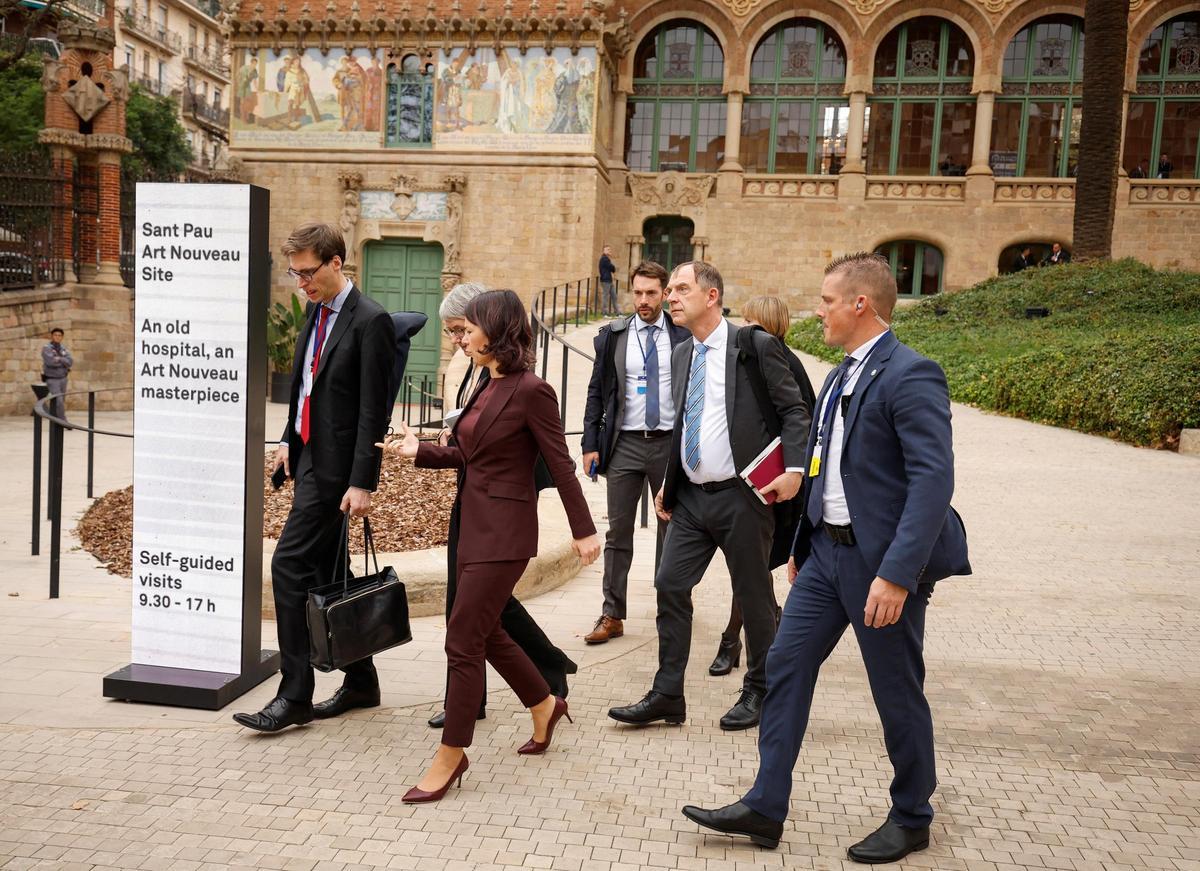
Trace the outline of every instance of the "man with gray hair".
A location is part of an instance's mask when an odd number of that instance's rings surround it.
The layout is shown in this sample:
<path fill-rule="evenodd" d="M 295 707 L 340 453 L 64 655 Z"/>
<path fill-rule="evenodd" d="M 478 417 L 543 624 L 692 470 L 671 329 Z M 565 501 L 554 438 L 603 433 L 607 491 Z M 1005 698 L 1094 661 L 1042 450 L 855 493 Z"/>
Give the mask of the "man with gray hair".
<path fill-rule="evenodd" d="M 970 574 L 964 527 L 950 504 L 954 483 L 950 399 L 942 367 L 899 342 L 889 327 L 898 290 L 887 260 L 865 252 L 837 258 L 826 270 L 818 312 L 827 346 L 844 349 L 845 359 L 825 380 L 808 440 L 805 484 L 801 496 L 805 509 L 794 540 L 787 577 L 792 585 L 766 665 L 767 682 L 759 739 L 760 767 L 753 786 L 740 801 L 714 810 L 685 805 L 682 814 L 702 826 L 729 835 L 747 836 L 758 846 L 777 848 L 789 810 L 793 774 L 806 730 L 819 669 L 851 625 L 865 664 L 893 772 L 890 815 L 876 831 L 847 849 L 850 860 L 867 864 L 894 862 L 928 846 L 933 809 L 929 801 L 936 785 L 933 721 L 924 692 L 923 636 L 927 606 L 934 583 L 951 575 Z"/>
<path fill-rule="evenodd" d="M 565 698 L 568 691 L 566 675 L 577 672 L 577 665 L 549 640 L 541 628 L 516 598 L 510 596 L 501 614 L 502 627 L 530 658 L 548 683 L 553 694 Z M 443 331 L 454 347 L 466 351 L 465 332 L 467 306 L 476 297 L 489 290 L 485 285 L 478 283 L 463 283 L 454 286 L 441 303 L 439 314 L 444 325 Z M 446 603 L 446 616 L 449 621 L 456 594 L 456 556 L 461 525 L 461 500 L 456 498 L 450 517 L 447 548 L 448 573 Z M 463 409 L 479 389 L 485 385 L 489 377 L 488 370 L 471 363 L 457 394 L 455 411 Z M 440 436 L 441 444 L 448 444 L 453 438 L 453 423 L 459 415 L 446 414 L 448 428 Z M 446 715 L 442 710 L 428 721 L 432 728 L 442 728 Z M 477 719 L 485 719 L 486 687 Z M 458 487 L 461 492 L 464 472 L 459 470 Z"/>

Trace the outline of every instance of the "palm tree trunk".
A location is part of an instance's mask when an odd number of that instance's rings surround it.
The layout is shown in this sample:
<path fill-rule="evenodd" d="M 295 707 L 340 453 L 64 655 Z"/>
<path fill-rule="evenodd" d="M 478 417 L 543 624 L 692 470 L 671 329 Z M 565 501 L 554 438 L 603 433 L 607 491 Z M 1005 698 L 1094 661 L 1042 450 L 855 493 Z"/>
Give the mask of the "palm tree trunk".
<path fill-rule="evenodd" d="M 1083 82 L 1084 106 L 1081 125 L 1073 227 L 1075 260 L 1107 259 L 1111 257 L 1124 96 L 1124 84 L 1128 46 L 1128 23 L 1130 0 L 1086 0 L 1084 17 L 1087 24 Z"/>

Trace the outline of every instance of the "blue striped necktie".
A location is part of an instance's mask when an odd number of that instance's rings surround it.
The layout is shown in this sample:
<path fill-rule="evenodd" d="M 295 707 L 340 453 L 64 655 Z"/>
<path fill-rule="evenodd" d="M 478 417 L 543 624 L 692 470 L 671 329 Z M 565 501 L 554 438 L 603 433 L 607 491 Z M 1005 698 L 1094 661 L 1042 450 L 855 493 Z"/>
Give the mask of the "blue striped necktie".
<path fill-rule="evenodd" d="M 646 392 L 645 430 L 657 430 L 660 422 L 660 410 L 658 352 L 656 342 L 656 336 L 658 329 L 657 325 L 644 326 L 645 346 L 644 370 L 647 379 Z"/>
<path fill-rule="evenodd" d="M 692 361 L 685 406 L 684 425 L 685 462 L 691 471 L 696 471 L 700 460 L 700 448 L 701 426 L 704 405 L 705 383 L 705 363 L 707 346 L 698 343 L 695 347 L 695 354 Z"/>

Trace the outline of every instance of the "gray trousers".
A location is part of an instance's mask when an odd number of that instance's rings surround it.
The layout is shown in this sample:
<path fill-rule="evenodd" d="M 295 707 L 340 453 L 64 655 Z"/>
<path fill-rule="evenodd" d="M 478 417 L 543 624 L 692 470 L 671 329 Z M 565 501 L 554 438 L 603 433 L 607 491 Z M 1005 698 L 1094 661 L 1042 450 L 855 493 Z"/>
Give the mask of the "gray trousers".
<path fill-rule="evenodd" d="M 611 280 L 600 282 L 603 292 L 603 312 L 606 314 L 617 314 L 618 310 L 617 299 L 614 282 Z"/>
<path fill-rule="evenodd" d="M 47 377 L 45 380 L 50 392 L 51 396 L 65 393 L 67 389 L 68 377 L 55 378 Z M 62 396 L 58 396 L 50 400 L 48 407 L 51 413 L 56 417 L 65 420 L 65 400 Z"/>
<path fill-rule="evenodd" d="M 607 486 L 607 509 L 609 522 L 604 553 L 603 614 L 621 620 L 626 618 L 628 576 L 633 556 L 633 539 L 640 498 L 648 480 L 652 497 L 662 485 L 672 440 L 670 436 L 647 439 L 635 433 L 619 433 L 605 475 Z M 658 520 L 655 561 L 656 573 L 660 564 L 666 524 Z"/>
<path fill-rule="evenodd" d="M 672 696 L 682 695 L 692 636 L 692 588 L 700 582 L 718 547 L 724 555 L 731 579 L 733 594 L 743 611 L 748 662 L 742 688 L 763 694 L 766 690 L 765 661 L 776 631 L 772 577 L 768 565 L 775 520 L 771 509 L 758 501 L 740 479 L 724 490 L 706 491 L 686 480 L 680 484 L 678 498 L 665 536 L 662 562 L 655 579 L 658 605 L 659 667 L 652 686 L 655 691 Z"/>

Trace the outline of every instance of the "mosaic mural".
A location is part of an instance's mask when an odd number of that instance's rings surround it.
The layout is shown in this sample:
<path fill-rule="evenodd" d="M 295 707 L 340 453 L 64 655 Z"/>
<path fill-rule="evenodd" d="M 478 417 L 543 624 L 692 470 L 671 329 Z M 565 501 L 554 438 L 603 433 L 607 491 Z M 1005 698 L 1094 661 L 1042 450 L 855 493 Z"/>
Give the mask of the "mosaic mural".
<path fill-rule="evenodd" d="M 359 192 L 360 218 L 364 220 L 407 221 L 446 221 L 448 216 L 447 201 L 447 193 L 443 191 L 420 191 L 411 194 L 411 210 L 404 213 L 402 217 L 398 215 L 394 206 L 397 197 L 392 191 L 380 190 L 364 190 Z"/>
<path fill-rule="evenodd" d="M 231 130 L 234 146 L 370 148 L 379 147 L 385 84 L 382 50 L 361 49 L 348 53 L 338 48 L 323 56 L 317 48 L 300 53 L 288 48 L 278 53 L 269 49 L 244 52 L 235 77 Z"/>
<path fill-rule="evenodd" d="M 523 57 L 514 47 L 495 51 L 489 48 L 442 50 L 438 58 L 434 129 L 434 146 L 452 148 L 590 150 L 596 113 L 597 74 L 596 49 L 583 47 L 575 56 L 563 46 L 548 53 L 542 48 L 530 48 Z"/>

